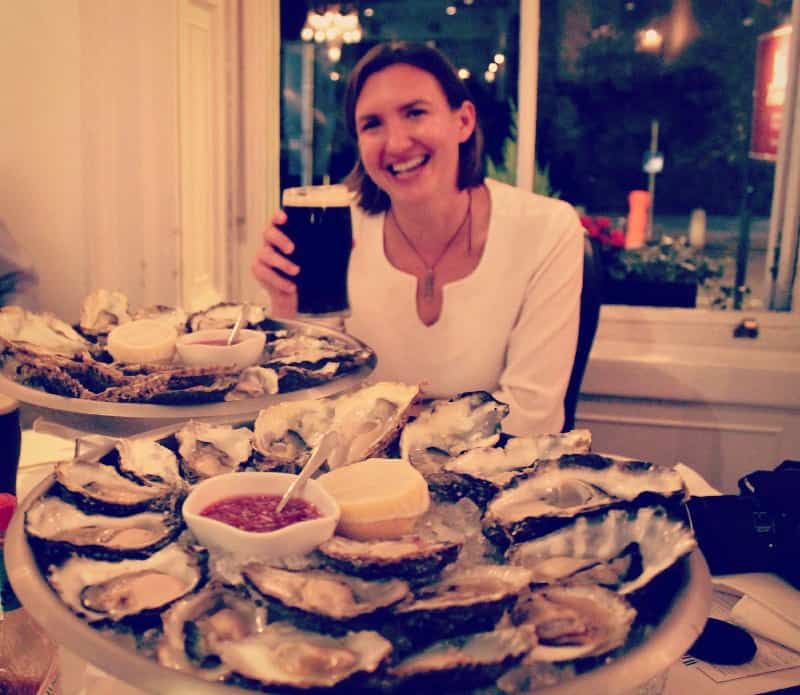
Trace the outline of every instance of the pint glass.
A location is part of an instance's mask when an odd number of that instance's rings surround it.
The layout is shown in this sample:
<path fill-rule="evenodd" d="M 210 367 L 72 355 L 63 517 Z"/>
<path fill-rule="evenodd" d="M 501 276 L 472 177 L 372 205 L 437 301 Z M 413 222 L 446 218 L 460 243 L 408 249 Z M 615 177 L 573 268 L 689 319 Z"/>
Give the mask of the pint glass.
<path fill-rule="evenodd" d="M 19 407 L 18 402 L 3 394 L 0 394 L 0 493 L 16 494 L 16 479 L 20 455 L 21 437 Z"/>
<path fill-rule="evenodd" d="M 308 316 L 340 316 L 348 314 L 347 274 L 352 244 L 352 233 L 350 209 L 351 194 L 342 184 L 293 188 L 283 191 L 282 206 L 288 219 L 281 229 L 295 244 L 294 252 L 287 257 L 300 267 L 300 272 L 293 279 L 297 286 L 298 298 L 298 314 Z"/>

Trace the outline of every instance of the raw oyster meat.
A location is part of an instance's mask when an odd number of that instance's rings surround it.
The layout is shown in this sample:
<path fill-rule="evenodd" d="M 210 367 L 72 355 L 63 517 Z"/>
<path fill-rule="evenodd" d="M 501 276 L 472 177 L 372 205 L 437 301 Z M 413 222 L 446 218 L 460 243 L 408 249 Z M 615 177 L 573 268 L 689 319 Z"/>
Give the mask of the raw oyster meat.
<path fill-rule="evenodd" d="M 241 469 L 249 459 L 253 450 L 252 444 L 253 432 L 245 427 L 234 428 L 229 426 L 209 424 L 201 421 L 190 421 L 174 435 L 179 443 L 179 451 L 183 475 L 192 482 Z"/>
<path fill-rule="evenodd" d="M 220 644 L 220 656 L 223 662 L 246 680 L 269 689 L 281 688 L 295 692 L 339 686 L 342 692 L 358 692 L 357 679 L 375 672 L 388 658 L 392 649 L 391 644 L 377 632 L 371 631 L 350 632 L 338 638 L 302 631 L 287 623 L 277 622 L 267 626 L 264 631 L 241 640 Z"/>
<path fill-rule="evenodd" d="M 454 458 L 440 457 L 440 466 L 429 467 L 423 472 L 432 491 L 438 499 L 453 501 L 466 496 L 482 507 L 521 471 L 529 467 L 539 460 L 557 458 L 565 454 L 588 453 L 591 446 L 591 433 L 587 430 L 573 430 L 562 434 L 510 438 L 501 446 L 473 448 Z M 429 456 L 426 460 L 436 460 Z"/>
<path fill-rule="evenodd" d="M 172 543 L 143 560 L 125 560 L 110 562 L 73 556 L 60 566 L 49 566 L 46 579 L 63 601 L 77 614 L 91 623 L 124 621 L 139 617 L 144 618 L 161 611 L 178 599 L 199 588 L 206 579 L 206 553 L 194 553 L 178 543 Z"/>
<path fill-rule="evenodd" d="M 270 620 L 285 619 L 301 627 L 319 630 L 333 634 L 341 634 L 350 629 L 368 626 L 375 617 L 386 613 L 387 609 L 405 599 L 410 593 L 408 583 L 398 579 L 376 582 L 367 581 L 344 575 L 318 570 L 292 571 L 280 569 L 259 563 L 248 563 L 242 570 L 242 575 L 247 584 L 269 601 Z"/>
<path fill-rule="evenodd" d="M 601 517 L 585 517 L 577 519 L 574 523 L 534 540 L 512 546 L 507 553 L 508 562 L 532 569 L 534 583 L 547 584 L 561 583 L 598 584 L 614 590 L 623 595 L 629 594 L 644 586 L 654 577 L 671 566 L 679 559 L 693 550 L 696 545 L 693 535 L 681 520 L 670 517 L 662 507 L 648 507 L 635 510 L 610 510 Z"/>
<path fill-rule="evenodd" d="M 79 326 L 81 331 L 86 335 L 94 336 L 105 335 L 113 328 L 131 320 L 127 296 L 121 292 L 98 288 L 85 297 L 81 305 Z"/>
<path fill-rule="evenodd" d="M 533 591 L 513 608 L 512 619 L 516 624 L 532 626 L 535 631 L 538 644 L 530 652 L 529 658 L 534 661 L 565 661 L 604 654 L 624 644 L 636 613 L 624 598 L 605 588 L 592 585 L 574 585 L 570 586 L 555 586 Z"/>
<path fill-rule="evenodd" d="M 233 327 L 242 308 L 242 304 L 231 302 L 223 302 L 193 313 L 188 317 L 187 324 L 190 332 L 207 329 L 221 329 Z M 248 304 L 245 317 L 246 327 L 253 327 L 265 320 L 267 316 L 265 308 L 254 304 Z"/>
<path fill-rule="evenodd" d="M 413 581 L 437 574 L 445 567 L 457 559 L 461 544 L 457 541 L 440 539 L 416 534 L 394 540 L 362 541 L 354 540 L 337 535 L 319 546 L 317 552 L 324 564 L 339 571 L 366 579 L 381 579 L 396 577 Z"/>
<path fill-rule="evenodd" d="M 615 459 L 592 454 L 564 455 L 557 460 L 537 462 L 535 466 L 513 478 L 510 484 L 489 503 L 483 521 L 486 534 L 500 547 L 537 537 L 572 522 L 576 516 L 615 507 L 640 506 L 656 501 L 663 503 L 684 499 L 685 486 L 681 477 L 675 470 L 647 462 Z"/>
<path fill-rule="evenodd" d="M 226 401 L 239 400 L 260 397 L 266 395 L 273 395 L 279 392 L 279 379 L 278 374 L 275 370 L 255 365 L 245 368 L 241 373 L 234 389 L 224 396 Z"/>
<path fill-rule="evenodd" d="M 434 401 L 412 422 L 405 426 L 400 437 L 400 445 L 401 455 L 417 465 L 415 459 L 429 449 L 434 449 L 450 456 L 456 456 L 472 448 L 491 446 L 499 441 L 502 419 L 509 413 L 509 406 L 496 400 L 489 393 L 482 391 L 463 393 L 451 399 Z"/>
<path fill-rule="evenodd" d="M 145 558 L 175 539 L 182 527 L 181 519 L 170 513 L 146 512 L 123 517 L 118 517 L 95 514 L 86 514 L 55 496 L 46 496 L 38 499 L 30 506 L 25 515 L 25 528 L 29 537 L 43 546 L 43 552 L 49 557 L 56 555 L 60 556 L 72 552 L 97 559 Z"/>
<path fill-rule="evenodd" d="M 462 688 L 471 691 L 478 687 L 490 685 L 507 670 L 521 661 L 535 643 L 535 636 L 531 630 L 508 627 L 456 638 L 438 643 L 419 653 L 408 657 L 389 669 L 389 676 L 401 682 L 403 689 L 413 692 L 451 692 Z"/>
<path fill-rule="evenodd" d="M 223 680 L 232 670 L 220 661 L 219 651 L 222 644 L 239 640 L 265 629 L 267 622 L 265 609 L 254 605 L 247 597 L 234 590 L 212 582 L 197 593 L 178 600 L 162 615 L 163 635 L 156 649 L 157 659 L 164 666 L 195 675 L 205 680 Z"/>
<path fill-rule="evenodd" d="M 97 513 L 115 516 L 125 516 L 145 511 L 170 509 L 174 504 L 174 490 L 166 485 L 140 485 L 120 475 L 113 466 L 76 459 L 70 461 L 59 462 L 55 468 L 55 493 L 77 506 L 86 513 Z"/>
<path fill-rule="evenodd" d="M 0 342 L 12 346 L 22 346 L 34 354 L 47 355 L 53 354 L 67 356 L 72 356 L 90 348 L 91 344 L 68 324 L 51 314 L 31 312 L 17 306 L 0 307 Z"/>
<path fill-rule="evenodd" d="M 393 618 L 383 629 L 384 633 L 392 639 L 399 651 L 406 652 L 442 639 L 468 633 L 492 630 L 506 610 L 510 609 L 530 585 L 531 572 L 527 568 L 486 564 L 449 572 L 438 581 L 417 589 L 414 600 L 405 602 L 394 609 Z"/>
<path fill-rule="evenodd" d="M 152 484 L 179 487 L 184 485 L 180 472 L 178 460 L 174 452 L 155 441 L 142 438 L 121 439 L 117 445 L 117 460 L 116 467 L 122 475 L 142 485 Z"/>

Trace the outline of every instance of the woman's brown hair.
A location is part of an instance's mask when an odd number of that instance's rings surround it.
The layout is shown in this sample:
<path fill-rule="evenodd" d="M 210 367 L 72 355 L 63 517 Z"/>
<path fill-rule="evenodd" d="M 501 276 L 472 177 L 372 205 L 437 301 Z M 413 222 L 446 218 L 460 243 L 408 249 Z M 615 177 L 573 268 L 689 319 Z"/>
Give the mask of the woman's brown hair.
<path fill-rule="evenodd" d="M 347 128 L 352 138 L 357 141 L 357 131 L 355 119 L 356 104 L 366 81 L 372 75 L 395 64 L 406 64 L 422 70 L 432 75 L 440 85 L 451 108 L 458 109 L 464 101 L 470 101 L 469 93 L 450 61 L 438 50 L 427 45 L 400 41 L 392 41 L 374 46 L 359 60 L 349 78 L 345 93 L 345 113 Z M 458 188 L 463 189 L 482 183 L 484 178 L 483 157 L 483 134 L 477 121 L 474 130 L 468 139 L 459 145 Z M 345 181 L 349 188 L 357 193 L 359 206 L 370 214 L 389 210 L 390 200 L 387 194 L 371 180 L 359 157 Z"/>

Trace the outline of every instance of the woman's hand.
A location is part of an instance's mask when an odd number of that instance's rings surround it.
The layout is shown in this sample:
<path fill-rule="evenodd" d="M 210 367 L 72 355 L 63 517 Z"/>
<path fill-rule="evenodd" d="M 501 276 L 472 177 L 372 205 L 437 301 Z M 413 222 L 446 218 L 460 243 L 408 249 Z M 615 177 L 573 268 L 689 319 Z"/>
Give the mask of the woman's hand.
<path fill-rule="evenodd" d="M 251 268 L 253 275 L 270 295 L 272 316 L 279 318 L 294 318 L 297 312 L 297 291 L 296 284 L 282 274 L 296 276 L 300 268 L 285 256 L 294 252 L 294 243 L 276 226 L 287 222 L 286 214 L 279 209 L 273 216 L 271 223 L 263 232 L 264 244 L 257 253 Z"/>

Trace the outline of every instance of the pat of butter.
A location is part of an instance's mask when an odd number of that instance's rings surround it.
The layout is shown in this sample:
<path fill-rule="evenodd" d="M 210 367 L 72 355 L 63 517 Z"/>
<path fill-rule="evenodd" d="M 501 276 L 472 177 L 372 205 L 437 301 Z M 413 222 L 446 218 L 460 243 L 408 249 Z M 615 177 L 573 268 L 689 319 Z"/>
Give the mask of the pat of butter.
<path fill-rule="evenodd" d="M 318 482 L 338 501 L 341 511 L 337 533 L 359 540 L 371 540 L 396 538 L 410 532 L 419 517 L 426 512 L 431 502 L 427 485 L 422 475 L 405 459 L 394 459 L 372 458 L 342 467 L 318 477 Z"/>
<path fill-rule="evenodd" d="M 175 350 L 175 343 L 177 339 L 177 331 L 165 322 L 152 319 L 141 319 L 122 324 L 112 329 L 108 336 L 107 347 L 115 361 L 127 363 L 158 363 L 172 360 Z"/>

